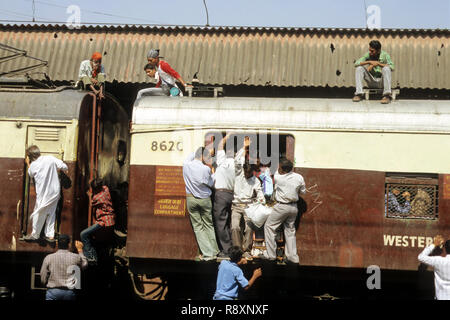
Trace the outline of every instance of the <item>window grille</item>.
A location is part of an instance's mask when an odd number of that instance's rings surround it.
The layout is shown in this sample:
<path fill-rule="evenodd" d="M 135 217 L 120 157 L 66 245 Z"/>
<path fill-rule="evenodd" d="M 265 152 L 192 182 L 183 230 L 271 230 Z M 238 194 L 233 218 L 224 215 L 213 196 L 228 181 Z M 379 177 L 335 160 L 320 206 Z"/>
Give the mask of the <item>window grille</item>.
<path fill-rule="evenodd" d="M 429 177 L 394 177 L 386 177 L 385 190 L 385 209 L 386 217 L 391 218 L 416 219 L 422 219 L 433 220 L 438 218 L 438 179 Z"/>

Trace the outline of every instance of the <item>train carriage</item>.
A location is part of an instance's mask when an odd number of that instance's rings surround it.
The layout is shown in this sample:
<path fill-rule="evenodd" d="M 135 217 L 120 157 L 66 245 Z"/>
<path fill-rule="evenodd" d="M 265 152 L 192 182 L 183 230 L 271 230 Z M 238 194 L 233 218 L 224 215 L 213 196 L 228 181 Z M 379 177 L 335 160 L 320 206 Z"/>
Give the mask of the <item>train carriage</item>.
<path fill-rule="evenodd" d="M 65 233 L 78 240 L 81 231 L 92 223 L 88 192 L 90 179 L 99 176 L 113 189 L 128 181 L 128 162 L 126 158 L 129 154 L 129 125 L 127 113 L 110 94 L 99 104 L 93 94 L 64 87 L 55 89 L 36 89 L 4 88 L 0 89 L 0 131 L 3 137 L 0 141 L 0 175 L 1 179 L 0 222 L 2 229 L 0 233 L 0 251 L 2 258 L 2 269 L 1 282 L 15 278 L 10 275 L 23 265 L 29 273 L 31 269 L 38 272 L 43 257 L 54 250 L 54 246 L 42 241 L 31 243 L 19 240 L 23 235 L 31 233 L 31 222 L 29 217 L 34 208 L 35 196 L 34 184 L 30 181 L 24 160 L 26 148 L 34 144 L 39 147 L 43 155 L 50 154 L 64 161 L 69 166 L 68 175 L 62 188 L 61 199 L 56 212 L 56 233 Z"/>
<path fill-rule="evenodd" d="M 277 146 L 279 153 L 293 159 L 296 171 L 304 176 L 307 188 L 297 233 L 297 243 L 301 265 L 346 268 L 366 268 L 373 265 L 390 270 L 418 270 L 417 254 L 439 233 L 448 234 L 450 220 L 449 211 L 450 155 L 447 151 L 450 146 L 449 101 L 401 100 L 386 106 L 370 101 L 356 104 L 347 99 L 253 98 L 189 98 L 145 97 L 135 103 L 132 115 L 127 253 L 137 265 L 146 259 L 154 259 L 191 261 L 199 253 L 186 208 L 182 166 L 184 158 L 200 146 L 211 143 L 211 136 L 221 137 L 228 131 L 261 139 L 258 145 Z M 417 206 L 406 213 L 398 212 L 386 199 L 395 188 L 411 194 L 410 202 Z M 419 200 L 424 193 L 426 197 L 420 210 Z M 399 203 L 405 205 L 405 200 L 398 196 Z"/>

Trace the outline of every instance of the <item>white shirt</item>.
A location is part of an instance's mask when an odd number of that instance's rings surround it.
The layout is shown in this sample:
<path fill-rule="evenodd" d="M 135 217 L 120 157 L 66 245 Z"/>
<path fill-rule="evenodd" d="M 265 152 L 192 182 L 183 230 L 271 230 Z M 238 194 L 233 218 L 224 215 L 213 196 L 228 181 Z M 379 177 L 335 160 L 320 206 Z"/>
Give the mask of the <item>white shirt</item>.
<path fill-rule="evenodd" d="M 256 199 L 256 201 L 261 203 L 265 203 L 265 198 L 262 189 L 260 181 L 254 176 L 246 180 L 243 169 L 243 165 L 245 161 L 245 152 L 243 148 L 236 154 L 235 161 L 235 173 L 234 194 L 234 198 L 232 202 L 236 204 L 248 204 L 253 203 Z"/>
<path fill-rule="evenodd" d="M 30 164 L 28 171 L 31 178 L 34 178 L 36 191 L 36 207 L 43 207 L 59 199 L 60 193 L 60 184 L 58 176 L 58 169 L 66 171 L 68 170 L 67 165 L 62 161 L 50 155 L 41 156 Z"/>
<path fill-rule="evenodd" d="M 93 70 L 91 65 L 90 60 L 85 60 L 81 62 L 79 72 L 79 78 L 82 78 L 86 76 L 90 78 L 92 78 L 92 72 Z M 105 71 L 103 65 L 101 65 L 101 71 L 100 73 L 105 75 L 106 77 Z"/>
<path fill-rule="evenodd" d="M 429 245 L 419 254 L 418 259 L 421 262 L 433 267 L 434 268 L 435 282 L 435 291 L 436 299 L 441 300 L 450 300 L 450 256 L 448 253 L 446 257 L 438 256 L 429 256 L 435 247 L 434 245 Z"/>
<path fill-rule="evenodd" d="M 224 150 L 218 150 L 217 155 L 216 164 L 217 162 L 217 167 L 215 173 L 215 189 L 225 189 L 233 191 L 234 190 L 235 172 L 235 162 L 233 158 L 227 158 Z"/>
<path fill-rule="evenodd" d="M 292 171 L 288 173 L 282 175 L 277 171 L 274 176 L 274 180 L 275 186 L 274 185 L 275 199 L 277 202 L 286 203 L 297 202 L 299 199 L 299 193 L 305 194 L 306 190 L 305 183 L 303 177 L 299 174 Z"/>

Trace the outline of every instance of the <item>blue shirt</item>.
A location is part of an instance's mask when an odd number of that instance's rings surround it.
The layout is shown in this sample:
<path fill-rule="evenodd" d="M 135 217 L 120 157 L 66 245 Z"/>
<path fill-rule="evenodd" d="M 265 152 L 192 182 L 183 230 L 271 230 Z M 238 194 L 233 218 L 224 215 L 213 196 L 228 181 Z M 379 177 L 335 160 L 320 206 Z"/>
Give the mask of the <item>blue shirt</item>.
<path fill-rule="evenodd" d="M 404 214 L 409 213 L 409 212 L 411 208 L 410 202 L 406 200 L 404 204 L 402 205 L 399 203 L 395 195 L 391 192 L 389 192 L 387 198 L 385 194 L 385 211 L 387 212 L 388 207 L 389 209 L 389 213 L 399 213 Z"/>
<path fill-rule="evenodd" d="M 238 297 L 238 285 L 240 284 L 244 289 L 248 284 L 248 280 L 244 276 L 243 272 L 239 266 L 235 263 L 227 260 L 223 260 L 220 264 L 218 274 L 216 286 L 216 291 L 213 298 L 215 300 L 232 300 Z"/>
<path fill-rule="evenodd" d="M 191 193 L 194 197 L 204 199 L 210 197 L 212 193 L 211 189 L 214 185 L 214 177 L 211 173 L 211 169 L 207 166 L 203 164 L 201 160 L 195 159 L 194 154 L 196 153 L 191 153 L 186 159 L 183 164 L 183 176 L 186 188 L 186 193 Z"/>

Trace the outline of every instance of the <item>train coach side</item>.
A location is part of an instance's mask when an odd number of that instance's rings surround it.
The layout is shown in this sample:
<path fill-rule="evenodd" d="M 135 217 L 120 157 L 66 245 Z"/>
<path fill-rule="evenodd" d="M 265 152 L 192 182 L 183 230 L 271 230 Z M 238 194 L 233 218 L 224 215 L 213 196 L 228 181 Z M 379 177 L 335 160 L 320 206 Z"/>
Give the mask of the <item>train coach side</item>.
<path fill-rule="evenodd" d="M 127 253 L 130 257 L 145 259 L 193 260 L 198 250 L 186 208 L 182 166 L 184 158 L 199 146 L 210 142 L 210 136 L 219 136 L 231 131 L 241 135 L 254 135 L 260 148 L 263 144 L 273 149 L 277 143 L 278 152 L 295 161 L 295 170 L 305 177 L 308 191 L 299 207 L 302 211 L 296 236 L 301 265 L 364 268 L 374 264 L 386 269 L 405 270 L 417 270 L 417 255 L 436 233 L 448 234 L 450 220 L 449 211 L 450 155 L 446 150 L 450 147 L 450 101 L 407 100 L 396 102 L 386 106 L 368 100 L 358 104 L 342 99 L 235 98 L 194 98 L 146 97 L 135 104 L 132 117 Z M 385 206 L 385 197 L 394 188 L 408 191 L 419 201 L 419 189 L 428 194 L 427 209 L 417 210 L 408 215 L 400 214 Z"/>

